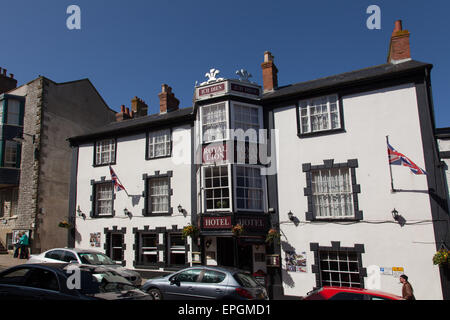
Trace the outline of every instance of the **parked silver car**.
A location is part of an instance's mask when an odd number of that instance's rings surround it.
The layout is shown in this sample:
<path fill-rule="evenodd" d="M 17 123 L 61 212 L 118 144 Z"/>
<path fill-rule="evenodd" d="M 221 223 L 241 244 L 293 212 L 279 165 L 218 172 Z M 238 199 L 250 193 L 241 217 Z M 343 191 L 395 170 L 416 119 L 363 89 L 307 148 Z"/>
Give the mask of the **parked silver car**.
<path fill-rule="evenodd" d="M 103 266 L 109 268 L 128 280 L 135 286 L 139 287 L 141 285 L 142 279 L 138 272 L 122 267 L 124 266 L 119 265 L 103 253 L 89 249 L 67 248 L 56 248 L 44 252 L 38 255 L 31 255 L 27 263 L 62 263 L 60 262 L 75 263 L 88 265 Z"/>
<path fill-rule="evenodd" d="M 151 279 L 145 282 L 141 289 L 151 294 L 155 300 L 168 299 L 194 300 L 217 299 L 258 300 L 268 300 L 267 291 L 253 276 L 246 272 L 238 269 L 226 267 L 199 266 L 184 269 L 172 274 L 163 277 Z"/>

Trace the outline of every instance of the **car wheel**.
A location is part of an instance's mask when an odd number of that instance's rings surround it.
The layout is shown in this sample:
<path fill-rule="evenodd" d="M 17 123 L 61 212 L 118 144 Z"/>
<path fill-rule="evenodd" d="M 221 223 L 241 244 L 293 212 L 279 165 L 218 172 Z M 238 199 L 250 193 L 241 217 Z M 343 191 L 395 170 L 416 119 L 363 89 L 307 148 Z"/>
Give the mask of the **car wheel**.
<path fill-rule="evenodd" d="M 162 294 L 160 290 L 156 288 L 152 288 L 147 291 L 154 299 L 155 300 L 162 300 L 163 298 Z"/>

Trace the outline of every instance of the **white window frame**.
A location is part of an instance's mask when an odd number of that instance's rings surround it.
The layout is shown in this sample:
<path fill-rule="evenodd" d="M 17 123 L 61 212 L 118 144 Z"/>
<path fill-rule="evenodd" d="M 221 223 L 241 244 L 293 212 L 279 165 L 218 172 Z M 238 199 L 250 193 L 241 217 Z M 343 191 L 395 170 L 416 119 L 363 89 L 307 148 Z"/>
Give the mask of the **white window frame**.
<path fill-rule="evenodd" d="M 18 154 L 17 149 L 19 144 L 16 142 L 8 140 L 6 140 L 5 143 L 4 163 L 3 166 L 5 167 L 12 168 L 16 168 L 17 166 L 17 158 Z"/>
<path fill-rule="evenodd" d="M 152 159 L 164 157 L 170 157 L 172 152 L 172 133 L 170 128 L 166 129 L 158 130 L 148 132 L 147 149 L 147 159 Z M 158 145 L 164 145 L 164 153 L 160 155 L 155 155 L 156 147 Z M 160 142 L 156 142 L 156 138 L 162 136 L 164 141 Z"/>
<path fill-rule="evenodd" d="M 103 165 L 112 164 L 116 162 L 116 139 L 112 138 L 113 139 L 107 139 L 96 141 L 94 146 L 95 148 L 95 165 L 99 166 Z M 107 154 L 107 160 L 103 161 L 103 157 L 102 156 L 103 154 Z M 105 151 L 106 147 L 107 145 L 109 149 Z"/>
<path fill-rule="evenodd" d="M 170 208 L 170 177 L 166 176 L 156 177 L 158 176 L 154 177 L 149 177 L 147 180 L 148 185 L 147 188 L 148 192 L 148 196 L 147 200 L 148 202 L 147 207 L 148 205 L 148 210 L 147 214 L 151 215 L 156 214 L 165 214 L 169 212 Z M 152 194 L 152 192 L 151 183 L 155 181 L 156 180 L 167 181 L 167 194 L 155 194 L 157 195 Z M 167 198 L 167 210 L 154 211 L 153 209 L 152 202 L 152 198 L 156 198 L 155 197 L 163 198 Z M 166 203 L 162 202 L 161 201 L 160 205 Z"/>
<path fill-rule="evenodd" d="M 96 183 L 95 186 L 95 217 L 110 216 L 114 215 L 113 214 L 114 190 L 114 186 L 112 182 L 102 182 L 100 183 Z M 110 207 L 109 205 L 110 210 L 106 213 L 100 213 L 100 207 L 104 208 L 108 206 L 104 205 L 106 206 L 100 206 L 100 203 L 107 202 L 109 201 L 110 203 Z M 99 193 L 102 194 L 106 194 L 107 191 L 109 196 L 108 198 L 99 198 Z M 99 190 L 99 187 L 103 187 L 107 186 L 112 189 L 110 190 Z"/>
<path fill-rule="evenodd" d="M 231 212 L 233 209 L 233 198 L 232 185 L 231 168 L 231 164 L 220 164 L 222 165 L 217 165 L 217 167 L 221 167 L 223 166 L 227 167 L 228 177 L 229 200 L 229 208 L 209 209 L 207 208 L 206 189 L 207 191 L 205 184 L 205 170 L 208 168 L 215 167 L 214 165 L 210 165 L 204 166 L 203 165 L 201 175 L 202 173 L 202 197 L 203 201 L 202 201 L 205 213 L 206 212 L 224 212 L 222 211 Z"/>
<path fill-rule="evenodd" d="M 311 99 L 303 100 L 299 101 L 298 106 L 299 124 L 298 122 L 299 130 L 299 134 L 307 134 L 320 132 L 334 130 L 338 130 L 342 128 L 340 104 L 339 98 L 337 94 L 330 95 L 317 97 Z M 315 113 L 314 115 L 311 113 L 311 109 L 319 106 L 314 102 L 322 99 L 326 99 L 326 111 L 328 124 L 327 128 L 313 130 L 312 125 L 312 117 L 318 114 L 325 114 L 325 112 Z M 338 121 L 338 126 L 332 129 L 332 120 L 331 113 L 336 113 Z M 303 119 L 307 119 L 308 130 L 304 130 Z M 332 112 L 331 111 L 331 105 L 334 103 L 336 106 L 336 112 Z M 302 115 L 302 110 L 306 110 L 306 115 Z"/>
<path fill-rule="evenodd" d="M 233 183 L 234 205 L 236 211 L 257 212 L 267 212 L 267 179 L 264 178 L 267 176 L 259 174 L 261 178 L 262 192 L 262 208 L 260 209 L 255 209 L 239 208 L 238 205 L 238 200 L 237 191 L 238 187 L 237 182 L 237 167 L 242 167 L 246 168 L 259 169 L 261 174 L 261 166 L 253 165 L 243 165 L 239 164 L 234 166 L 233 175 L 233 179 L 234 183 Z"/>
<path fill-rule="evenodd" d="M 342 284 L 349 284 L 343 287 L 361 288 L 360 259 L 359 254 L 351 252 L 339 250 L 340 251 L 328 250 L 326 251 L 322 250 L 319 253 L 319 262 L 322 267 L 323 262 L 327 262 L 329 266 L 331 261 L 336 264 L 338 268 L 334 269 L 329 268 L 327 269 L 320 268 L 321 285 L 334 286 L 342 286 Z M 339 274 L 339 281 L 333 281 L 330 279 L 323 279 L 323 273 L 328 273 L 331 277 L 331 274 Z M 351 282 L 351 274 L 357 275 L 360 282 Z M 356 263 L 357 267 L 357 271 L 350 271 L 350 263 Z M 343 274 L 348 274 L 350 279 L 349 281 L 343 281 L 341 275 Z M 340 270 L 341 263 L 347 263 L 348 270 Z M 356 257 L 356 260 L 351 260 L 349 257 L 349 253 L 353 253 Z M 329 255 L 332 253 L 336 254 L 336 259 L 331 259 Z M 322 255 L 327 252 L 327 259 L 322 259 Z M 340 255 L 346 255 L 346 259 L 341 260 Z M 324 284 L 325 281 L 328 284 Z"/>
<path fill-rule="evenodd" d="M 114 256 L 114 250 L 116 249 L 120 249 L 121 251 L 121 256 L 124 257 L 124 251 L 123 246 L 118 247 L 114 247 L 113 244 L 113 238 L 114 236 L 118 236 L 122 237 L 123 241 L 125 240 L 125 237 L 123 233 L 117 233 L 111 232 L 110 235 L 110 242 L 109 247 L 111 259 L 116 262 L 120 262 L 123 260 L 115 260 L 111 258 Z"/>
<path fill-rule="evenodd" d="M 263 116 L 262 107 L 258 105 L 254 105 L 246 103 L 236 102 L 232 101 L 231 104 L 231 129 L 236 130 L 240 129 L 244 130 L 241 128 L 237 128 L 236 123 L 236 107 L 238 106 L 255 109 L 258 111 L 258 126 L 259 126 L 256 130 L 256 140 L 254 139 L 250 136 L 248 136 L 249 141 L 254 143 L 258 142 L 258 139 L 260 135 L 260 130 L 263 129 Z M 241 140 L 245 140 L 245 136 L 244 135 L 244 139 L 239 139 L 239 137 L 235 137 L 236 139 Z M 250 125 L 254 125 L 252 122 Z M 261 141 L 259 142 L 263 142 L 265 141 Z"/>
<path fill-rule="evenodd" d="M 229 130 L 230 126 L 229 103 L 228 101 L 223 101 L 225 102 L 220 102 L 212 104 L 205 105 L 200 107 L 200 137 L 202 144 L 228 140 L 230 135 Z M 225 128 L 224 137 L 219 139 L 209 140 L 205 140 L 203 129 L 204 128 L 203 117 L 205 109 L 208 108 L 219 105 L 222 105 L 220 104 L 224 104 L 225 112 Z"/>
<path fill-rule="evenodd" d="M 313 214 L 316 220 L 325 219 L 355 219 L 355 210 L 353 202 L 353 189 L 351 181 L 351 172 L 350 168 L 346 167 L 344 168 L 336 168 L 312 170 L 311 173 L 311 191 L 313 206 Z M 338 183 L 338 189 L 346 185 L 348 189 L 343 191 L 339 190 L 335 191 L 335 190 L 330 191 L 331 179 L 332 170 L 340 172 L 338 178 L 340 183 L 343 176 L 343 170 L 347 171 L 347 181 L 342 180 L 343 184 Z M 317 173 L 322 177 L 326 177 L 328 182 L 327 186 L 328 192 L 318 193 L 315 189 L 315 179 L 314 177 Z M 327 214 L 325 215 L 319 215 L 320 211 L 318 204 L 317 197 L 322 197 L 328 197 L 326 208 Z M 333 196 L 338 197 L 344 196 L 344 202 L 337 202 L 340 206 L 342 214 L 340 215 L 335 214 L 336 210 L 332 210 L 332 206 L 336 204 L 332 201 Z M 346 209 L 346 205 L 349 205 L 351 215 L 345 215 Z M 345 202 L 345 197 L 349 197 L 349 203 Z M 343 203 L 344 208 L 341 207 Z"/>

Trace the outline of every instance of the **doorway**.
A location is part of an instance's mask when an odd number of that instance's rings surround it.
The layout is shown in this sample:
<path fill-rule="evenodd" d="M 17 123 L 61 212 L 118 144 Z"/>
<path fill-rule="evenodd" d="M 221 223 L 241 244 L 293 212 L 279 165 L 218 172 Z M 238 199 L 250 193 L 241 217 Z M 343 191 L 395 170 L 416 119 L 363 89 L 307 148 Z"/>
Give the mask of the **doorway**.
<path fill-rule="evenodd" d="M 244 270 L 248 271 L 252 273 L 253 273 L 253 246 L 251 245 L 239 245 L 237 251 L 238 249 L 238 268 Z"/>
<path fill-rule="evenodd" d="M 233 238 L 229 237 L 217 237 L 217 261 L 218 265 L 223 266 L 231 266 L 231 267 L 235 266 L 234 260 L 235 254 L 235 244 Z"/>

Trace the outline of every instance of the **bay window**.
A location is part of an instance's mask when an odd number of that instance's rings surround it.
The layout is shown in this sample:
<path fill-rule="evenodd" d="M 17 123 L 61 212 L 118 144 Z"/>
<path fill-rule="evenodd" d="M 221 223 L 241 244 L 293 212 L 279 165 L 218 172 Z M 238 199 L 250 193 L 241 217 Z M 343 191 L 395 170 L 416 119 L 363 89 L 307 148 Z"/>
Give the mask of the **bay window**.
<path fill-rule="evenodd" d="M 215 105 L 203 106 L 201 108 L 202 132 L 202 138 L 203 143 L 226 139 L 227 136 L 228 122 L 226 103 L 213 104 Z"/>
<path fill-rule="evenodd" d="M 4 167 L 8 167 L 13 168 L 17 167 L 18 148 L 19 144 L 13 141 L 6 140 L 5 143 L 5 150 L 4 163 Z"/>
<path fill-rule="evenodd" d="M 225 209 L 228 210 L 231 208 L 230 203 L 230 184 L 229 165 L 223 165 L 221 166 L 212 166 L 203 168 L 204 186 L 204 195 L 206 206 L 206 211 L 213 210 L 221 210 Z"/>
<path fill-rule="evenodd" d="M 260 173 L 260 168 L 256 167 L 242 166 L 236 166 L 236 205 L 238 210 L 245 210 L 264 211 L 264 186 L 263 179 Z"/>

